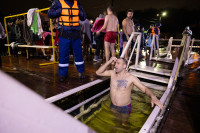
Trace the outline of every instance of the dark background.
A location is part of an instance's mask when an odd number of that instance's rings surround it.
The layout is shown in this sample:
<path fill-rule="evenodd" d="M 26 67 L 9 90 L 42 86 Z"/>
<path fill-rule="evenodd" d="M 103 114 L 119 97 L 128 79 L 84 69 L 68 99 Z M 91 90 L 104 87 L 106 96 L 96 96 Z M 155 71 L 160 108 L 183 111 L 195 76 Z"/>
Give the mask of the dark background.
<path fill-rule="evenodd" d="M 150 24 L 155 24 L 153 23 L 159 22 L 159 18 L 157 15 L 164 11 L 167 11 L 167 16 L 161 18 L 162 27 L 161 28 L 161 37 L 167 35 L 168 39 L 171 36 L 178 38 L 181 37 L 182 32 L 186 26 L 190 26 L 193 32 L 193 37 L 200 39 L 200 0 L 164 0 L 166 1 L 158 0 L 103 0 L 79 0 L 83 7 L 87 15 L 88 19 L 94 19 L 101 13 L 105 12 L 108 5 L 114 5 L 115 13 L 118 17 L 121 26 L 122 21 L 126 16 L 126 10 L 130 8 L 134 10 L 134 17 L 133 17 L 135 24 L 139 23 L 142 26 L 147 30 Z M 47 0 L 32 0 L 30 1 L 19 0 L 15 1 L 12 1 L 1 3 L 0 12 L 0 21 L 3 22 L 3 17 L 5 16 L 18 14 L 27 12 L 31 8 L 37 8 L 42 9 L 50 6 L 52 2 Z"/>

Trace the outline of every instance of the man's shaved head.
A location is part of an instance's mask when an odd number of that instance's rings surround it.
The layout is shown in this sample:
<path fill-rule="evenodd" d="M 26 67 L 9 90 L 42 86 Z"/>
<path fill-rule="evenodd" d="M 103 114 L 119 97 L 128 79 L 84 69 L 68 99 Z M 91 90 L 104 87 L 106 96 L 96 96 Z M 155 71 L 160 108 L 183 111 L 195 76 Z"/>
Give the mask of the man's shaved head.
<path fill-rule="evenodd" d="M 122 57 L 119 59 L 123 60 L 124 64 L 126 64 L 126 67 L 128 63 L 126 59 Z"/>

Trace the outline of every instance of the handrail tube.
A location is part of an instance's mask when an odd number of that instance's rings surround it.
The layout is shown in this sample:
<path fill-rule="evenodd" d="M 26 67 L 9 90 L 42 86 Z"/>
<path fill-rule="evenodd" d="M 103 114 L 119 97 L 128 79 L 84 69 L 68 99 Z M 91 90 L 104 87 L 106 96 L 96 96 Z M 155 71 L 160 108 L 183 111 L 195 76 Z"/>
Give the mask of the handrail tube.
<path fill-rule="evenodd" d="M 188 37 L 187 43 L 188 45 L 186 45 L 183 59 L 185 65 L 185 63 L 186 63 L 189 52 L 189 47 L 190 41 L 191 43 L 191 37 Z"/>
<path fill-rule="evenodd" d="M 157 50 L 157 59 L 160 55 L 159 54 L 159 43 L 158 38 L 160 37 L 156 36 L 157 48 L 156 52 Z"/>
<path fill-rule="evenodd" d="M 134 36 L 134 32 L 133 32 L 130 37 L 125 47 L 122 52 L 121 56 L 120 57 L 124 58 L 125 54 L 129 47 Z"/>
<path fill-rule="evenodd" d="M 139 36 L 137 37 L 138 39 L 137 51 L 136 56 L 135 65 L 138 65 L 139 57 L 140 50 L 141 40 L 141 33 L 137 35 Z"/>
<path fill-rule="evenodd" d="M 130 63 L 130 61 L 131 59 L 136 46 L 137 44 L 137 50 L 135 64 L 138 65 L 139 58 L 139 54 L 141 41 L 141 33 L 139 32 L 132 32 L 132 33 L 123 51 L 122 52 L 121 56 L 119 57 L 124 58 L 126 52 L 127 52 L 132 40 L 134 36 L 134 35 L 138 37 L 137 38 L 131 53 L 131 57 L 130 55 L 127 67 Z"/>
<path fill-rule="evenodd" d="M 135 50 L 135 48 L 138 42 L 138 40 L 137 38 L 133 48 L 130 56 L 127 64 L 126 70 L 128 70 L 129 65 L 132 58 L 133 54 Z"/>
<path fill-rule="evenodd" d="M 70 90 L 64 92 L 59 94 L 46 99 L 44 100 L 47 101 L 48 103 L 52 103 L 61 99 L 65 97 L 69 96 L 85 89 L 87 89 L 87 88 L 99 83 L 103 82 L 104 81 L 99 79 L 94 81 L 93 81 L 89 83 L 83 85 Z"/>
<path fill-rule="evenodd" d="M 188 54 L 187 59 L 184 65 L 187 65 L 188 64 L 188 60 L 189 60 L 192 49 L 194 44 L 195 38 L 193 38 L 191 44 Z"/>
<path fill-rule="evenodd" d="M 107 88 L 107 89 L 95 95 L 80 103 L 76 105 L 71 108 L 64 111 L 65 113 L 69 113 L 75 110 L 85 104 L 98 97 L 102 95 L 110 90 L 110 88 Z"/>
<path fill-rule="evenodd" d="M 151 48 L 150 57 L 150 61 L 152 58 L 153 46 L 155 42 L 155 35 L 154 33 L 153 38 L 151 44 Z"/>

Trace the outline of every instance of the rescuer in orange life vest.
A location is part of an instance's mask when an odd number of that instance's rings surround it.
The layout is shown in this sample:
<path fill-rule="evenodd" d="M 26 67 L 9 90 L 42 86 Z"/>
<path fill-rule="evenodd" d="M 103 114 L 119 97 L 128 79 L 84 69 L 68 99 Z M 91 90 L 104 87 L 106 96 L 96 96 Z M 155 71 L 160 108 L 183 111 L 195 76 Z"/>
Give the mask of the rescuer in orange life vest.
<path fill-rule="evenodd" d="M 152 28 L 152 35 L 156 34 L 157 36 L 158 34 L 158 38 L 159 40 L 160 32 L 160 27 L 162 26 L 161 23 L 157 23 L 156 22 L 155 27 Z M 155 39 L 155 47 L 157 50 L 157 41 Z"/>
<path fill-rule="evenodd" d="M 58 26 L 59 32 L 59 70 L 60 82 L 64 82 L 68 75 L 69 57 L 70 49 L 70 45 L 72 45 L 73 50 L 75 58 L 75 64 L 79 73 L 79 75 L 80 79 L 85 77 L 83 73 L 84 73 L 85 69 L 84 63 L 82 55 L 81 36 L 81 32 L 79 24 L 79 20 L 83 21 L 86 19 L 86 15 L 82 7 L 78 1 L 76 0 L 54 0 L 48 12 L 48 16 L 51 18 L 59 18 Z"/>

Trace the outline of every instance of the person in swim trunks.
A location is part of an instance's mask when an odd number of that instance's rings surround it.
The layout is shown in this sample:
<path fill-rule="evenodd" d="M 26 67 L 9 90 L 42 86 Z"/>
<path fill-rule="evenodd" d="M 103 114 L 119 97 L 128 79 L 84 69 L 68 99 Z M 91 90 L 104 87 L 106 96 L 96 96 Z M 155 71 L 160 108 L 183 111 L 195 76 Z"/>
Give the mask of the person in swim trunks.
<path fill-rule="evenodd" d="M 110 107 L 121 113 L 130 113 L 131 105 L 131 89 L 133 88 L 133 84 L 134 85 L 148 96 L 152 99 L 151 100 L 152 107 L 153 107 L 155 103 L 158 106 L 162 109 L 163 107 L 163 105 L 152 92 L 152 91 L 143 85 L 138 78 L 132 75 L 126 71 L 127 62 L 124 58 L 120 58 L 118 59 L 115 57 L 111 57 L 111 59 L 99 68 L 96 72 L 97 75 L 100 76 L 109 76 L 111 77 L 110 82 L 110 91 L 111 103 Z M 113 62 L 115 63 L 114 70 L 107 70 L 107 67 Z"/>
<path fill-rule="evenodd" d="M 133 15 L 133 11 L 132 9 L 128 9 L 127 12 L 127 17 L 122 21 L 123 33 L 123 49 L 124 49 L 133 31 L 134 32 L 135 32 L 134 25 L 134 23 L 132 19 Z M 125 59 L 128 60 L 129 49 L 128 51 L 127 49 L 127 52 L 125 54 Z M 135 36 L 132 41 L 131 47 L 133 47 L 135 43 Z"/>
<path fill-rule="evenodd" d="M 118 19 L 113 13 L 113 7 L 111 6 L 110 5 L 107 9 L 107 14 L 109 15 L 106 15 L 103 27 L 96 33 L 99 34 L 100 34 L 100 32 L 106 29 L 106 33 L 104 37 L 105 52 L 106 62 L 109 61 L 110 57 L 110 50 L 113 58 L 114 56 L 115 58 L 115 44 L 117 36 L 118 26 Z"/>

